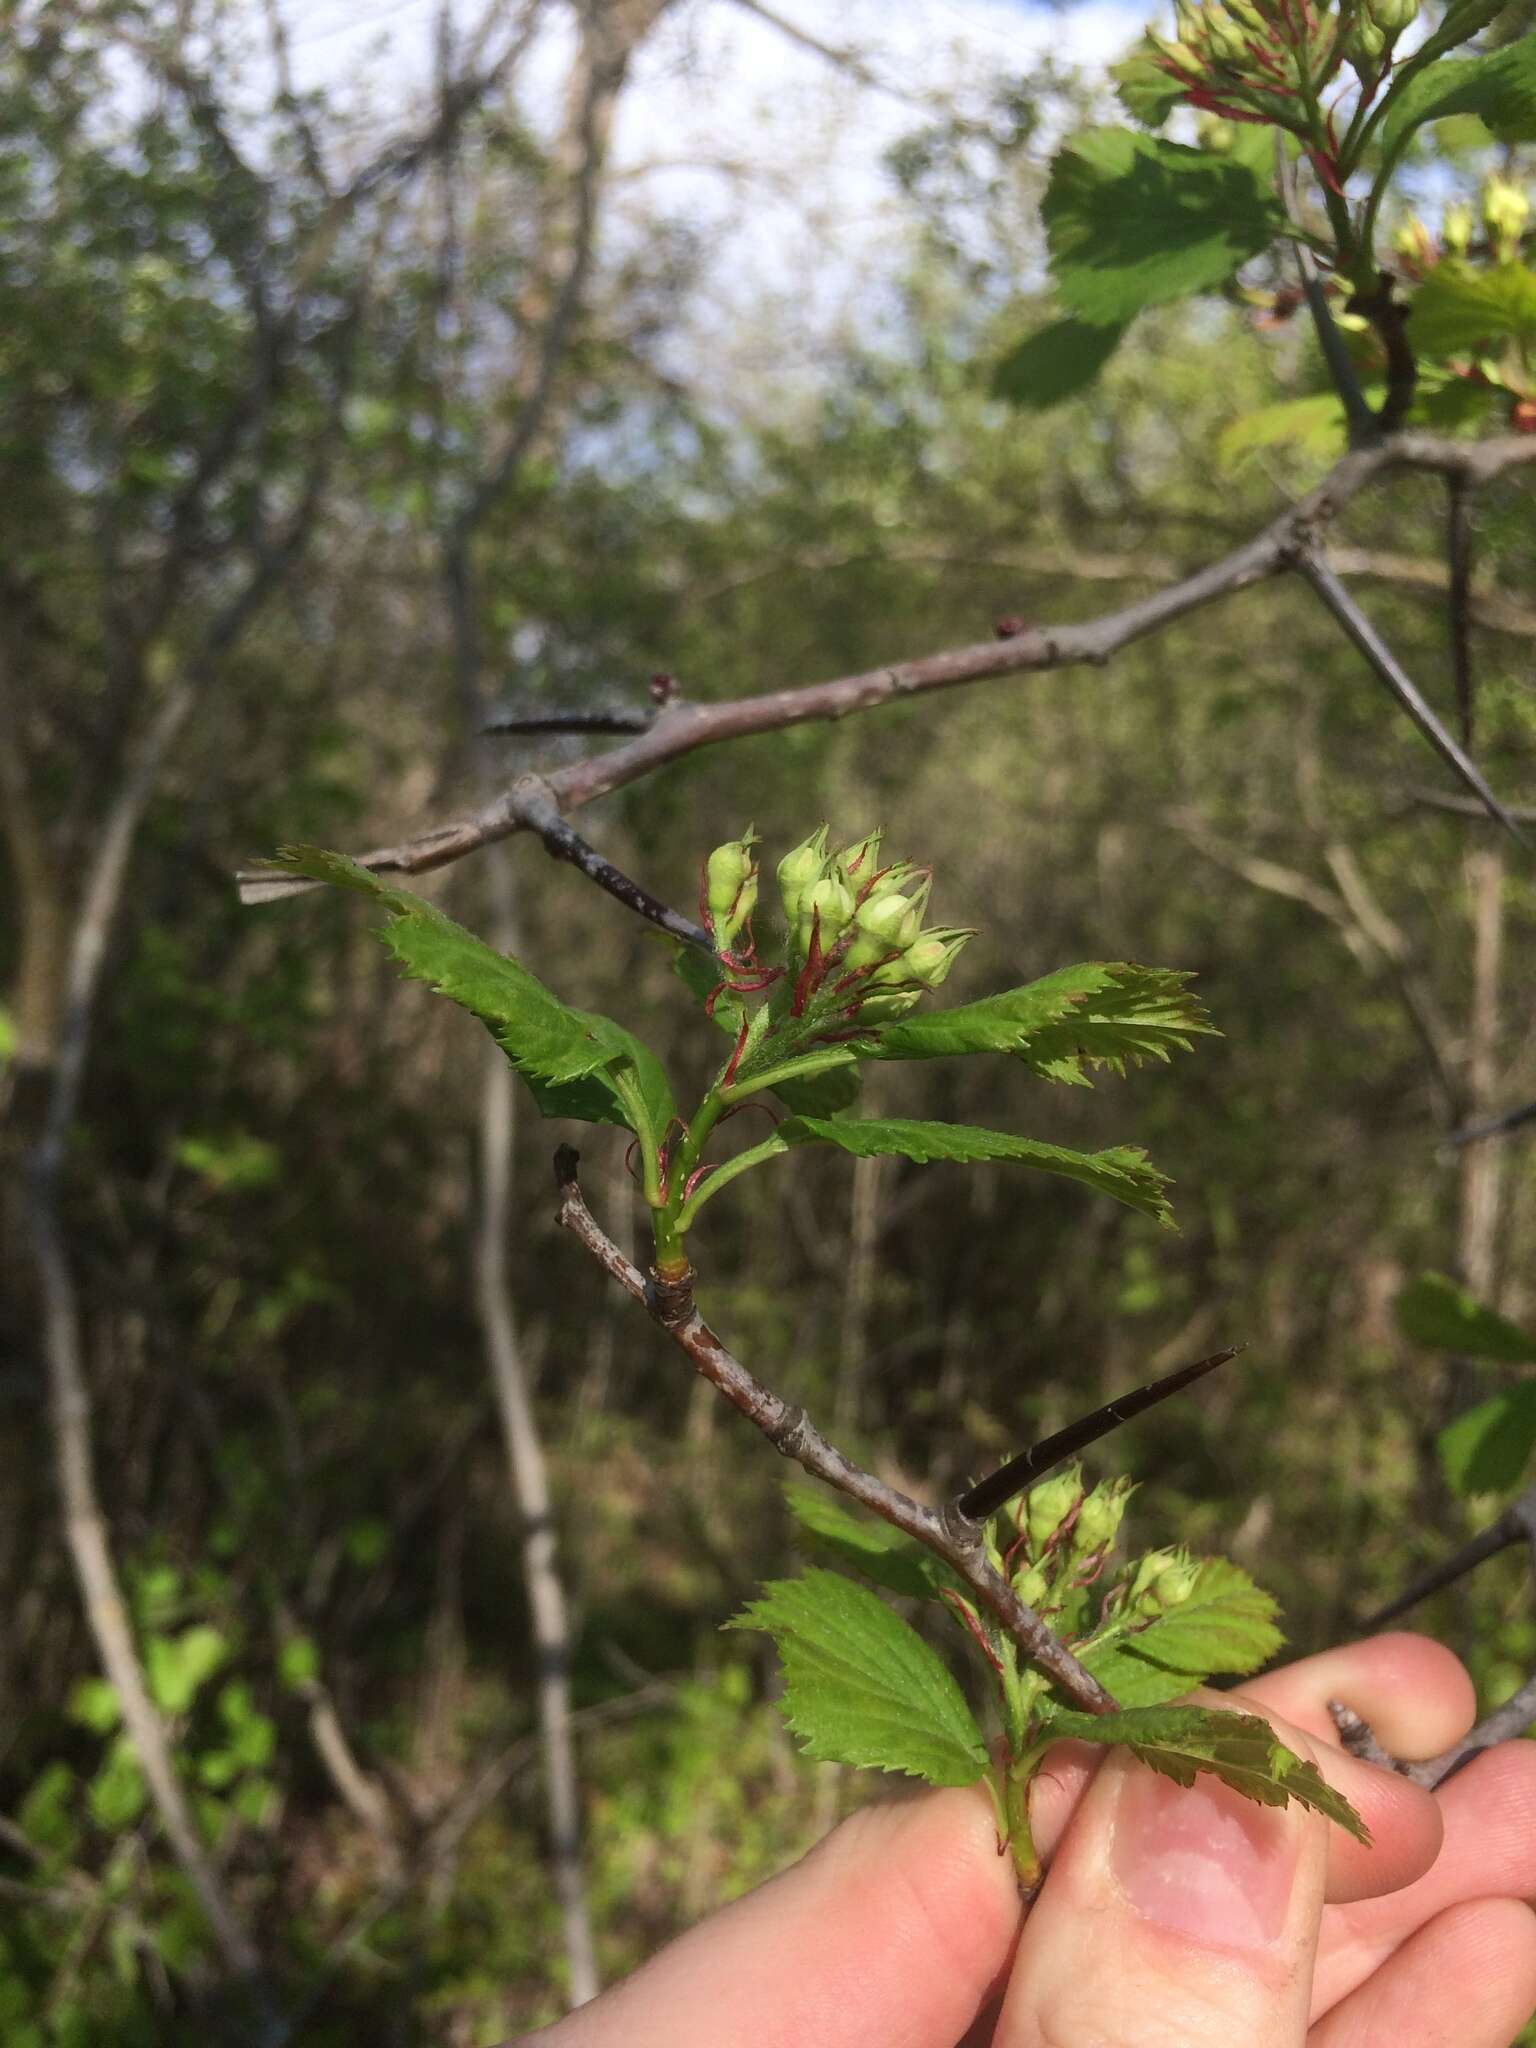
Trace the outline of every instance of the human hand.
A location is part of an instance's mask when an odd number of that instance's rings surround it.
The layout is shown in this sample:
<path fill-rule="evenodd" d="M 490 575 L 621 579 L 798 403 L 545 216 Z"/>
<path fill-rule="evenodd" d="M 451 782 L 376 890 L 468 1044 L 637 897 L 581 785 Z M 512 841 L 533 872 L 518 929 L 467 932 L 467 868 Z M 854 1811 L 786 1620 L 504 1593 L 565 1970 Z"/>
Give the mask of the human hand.
<path fill-rule="evenodd" d="M 861 1810 L 790 1870 L 690 1931 L 594 2003 L 534 2037 L 541 2048 L 1302 2048 L 1507 2048 L 1536 2006 L 1536 1919 L 1523 1901 L 1536 1892 L 1536 1743 L 1514 1742 L 1484 1754 L 1432 1795 L 1341 1750 L 1325 1702 L 1343 1696 L 1399 1757 L 1438 1755 L 1472 1726 L 1475 1699 L 1466 1672 L 1450 1652 L 1424 1638 L 1394 1633 L 1299 1661 L 1216 1701 L 1261 1712 L 1355 1804 L 1375 1838 L 1369 1850 L 1299 1806 L 1264 1810 L 1204 1778 L 1184 1792 L 1128 1758 L 1061 1746 L 1033 1787 L 1034 1834 L 1051 1867 L 1043 1891 L 1023 1922 L 1010 1860 L 998 1854 L 991 1807 L 980 1788 L 925 1794 Z"/>

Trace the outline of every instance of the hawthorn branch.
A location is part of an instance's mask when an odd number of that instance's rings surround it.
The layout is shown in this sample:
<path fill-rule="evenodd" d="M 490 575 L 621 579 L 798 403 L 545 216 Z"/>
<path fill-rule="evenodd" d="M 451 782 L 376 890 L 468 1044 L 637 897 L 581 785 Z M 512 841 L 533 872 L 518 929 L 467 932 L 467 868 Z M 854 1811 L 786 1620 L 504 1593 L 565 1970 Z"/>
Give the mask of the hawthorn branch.
<path fill-rule="evenodd" d="M 1471 610 L 1472 546 L 1470 511 L 1465 484 L 1453 476 L 1448 483 L 1447 525 L 1447 561 L 1449 577 L 1449 603 L 1448 616 L 1461 745 L 1466 749 L 1472 746 L 1474 711 L 1474 683 L 1470 632 Z"/>
<path fill-rule="evenodd" d="M 1464 1544 L 1448 1558 L 1415 1578 L 1403 1591 L 1364 1619 L 1361 1627 L 1373 1632 L 1430 1596 L 1459 1580 L 1488 1558 L 1522 1541 L 1529 1546 L 1536 1566 L 1536 1486 L 1532 1486 L 1509 1505 L 1494 1523 Z"/>
<path fill-rule="evenodd" d="M 1465 1127 L 1449 1134 L 1444 1141 L 1447 1146 L 1457 1148 L 1489 1138 L 1506 1136 L 1536 1121 L 1536 1101 L 1488 1120 Z"/>
<path fill-rule="evenodd" d="M 982 1525 L 969 1517 L 959 1502 L 935 1511 L 856 1465 L 816 1429 L 803 1408 L 790 1403 L 759 1381 L 704 1322 L 693 1300 L 690 1270 L 678 1282 L 642 1273 L 604 1233 L 586 1205 L 576 1177 L 578 1154 L 566 1145 L 556 1152 L 557 1219 L 688 1357 L 696 1369 L 770 1440 L 779 1452 L 925 1546 L 953 1569 L 976 1598 L 1075 1705 L 1092 1714 L 1116 1711 L 1117 1703 L 987 1560 Z"/>
<path fill-rule="evenodd" d="M 1427 740 L 1468 787 L 1476 793 L 1488 811 L 1521 843 L 1526 843 L 1523 831 L 1494 795 L 1481 772 L 1436 715 L 1362 609 L 1315 546 L 1303 546 L 1296 565 L 1345 634 Z"/>
<path fill-rule="evenodd" d="M 1432 1792 L 1484 1752 L 1526 1734 L 1536 1720 L 1536 1676 L 1532 1676 L 1505 1703 L 1482 1718 L 1462 1739 L 1431 1759 L 1414 1762 L 1395 1757 L 1381 1743 L 1363 1717 L 1341 1700 L 1328 1700 L 1327 1705 L 1343 1747 L 1354 1756 L 1399 1775 Z"/>
<path fill-rule="evenodd" d="M 1365 488 L 1398 471 L 1419 471 L 1461 478 L 1470 489 L 1485 485 L 1517 467 L 1536 465 L 1536 437 L 1515 435 L 1473 444 L 1413 431 L 1344 455 L 1323 483 L 1243 545 L 1173 584 L 1088 622 L 1025 631 L 815 684 L 796 686 L 712 704 L 674 701 L 662 707 L 647 729 L 619 747 L 552 771 L 543 781 L 558 811 L 565 815 L 706 746 L 819 720 L 835 720 L 915 696 L 991 680 L 1087 664 L 1104 665 L 1120 650 L 1219 600 L 1284 572 L 1298 570 L 1324 528 Z M 533 826 L 513 786 L 467 814 L 394 845 L 361 854 L 361 864 L 383 873 L 414 874 L 438 868 Z M 305 893 L 317 884 L 257 873 L 239 875 L 241 898 L 247 904 Z M 1487 787 L 1475 770 L 1472 786 L 1482 798 Z M 1357 610 L 1345 596 L 1352 620 Z"/>

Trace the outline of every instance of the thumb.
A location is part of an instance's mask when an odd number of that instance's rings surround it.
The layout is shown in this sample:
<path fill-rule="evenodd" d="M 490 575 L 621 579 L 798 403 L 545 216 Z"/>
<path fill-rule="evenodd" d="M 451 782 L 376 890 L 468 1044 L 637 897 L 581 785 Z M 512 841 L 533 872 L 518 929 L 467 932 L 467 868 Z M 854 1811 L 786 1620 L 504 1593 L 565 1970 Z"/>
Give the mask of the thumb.
<path fill-rule="evenodd" d="M 1306 2038 L 1314 1955 L 1324 1897 L 1328 1823 L 1294 1802 L 1283 1808 L 1260 1807 L 1204 1773 L 1185 1789 L 1117 1750 L 1094 1778 L 1058 1848 L 1048 1881 L 1026 1921 L 993 2048 L 1302 2048 Z M 1282 1728 L 1282 1737 L 1308 1756 L 1306 1739 Z"/>

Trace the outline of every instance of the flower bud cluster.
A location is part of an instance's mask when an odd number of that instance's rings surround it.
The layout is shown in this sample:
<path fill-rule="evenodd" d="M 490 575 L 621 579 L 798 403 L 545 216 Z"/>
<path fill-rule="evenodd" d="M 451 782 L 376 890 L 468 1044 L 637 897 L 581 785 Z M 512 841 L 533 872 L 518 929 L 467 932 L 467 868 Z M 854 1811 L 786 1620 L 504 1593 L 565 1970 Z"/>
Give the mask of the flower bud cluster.
<path fill-rule="evenodd" d="M 831 848 L 825 824 L 780 860 L 777 876 L 788 937 L 789 965 L 798 971 L 797 999 L 802 1004 L 828 985 L 836 987 L 860 1022 L 877 1023 L 905 1013 L 925 991 L 937 988 L 945 981 L 961 948 L 975 934 L 967 928 L 924 928 L 924 918 L 932 885 L 932 872 L 904 859 L 881 865 L 882 833 L 878 830 L 842 849 Z"/>
<path fill-rule="evenodd" d="M 1161 68 L 1178 81 L 1192 104 L 1218 117 L 1220 122 L 1249 121 L 1271 123 L 1307 136 L 1310 123 L 1308 107 L 1347 61 L 1370 93 L 1374 91 L 1390 66 L 1394 45 L 1418 13 L 1419 0 L 1361 0 L 1334 13 L 1328 0 L 1195 0 L 1174 0 L 1175 32 L 1171 37 L 1149 30 L 1149 39 Z M 1201 133 L 1203 146 L 1220 152 L 1232 148 L 1231 126 L 1221 125 Z"/>

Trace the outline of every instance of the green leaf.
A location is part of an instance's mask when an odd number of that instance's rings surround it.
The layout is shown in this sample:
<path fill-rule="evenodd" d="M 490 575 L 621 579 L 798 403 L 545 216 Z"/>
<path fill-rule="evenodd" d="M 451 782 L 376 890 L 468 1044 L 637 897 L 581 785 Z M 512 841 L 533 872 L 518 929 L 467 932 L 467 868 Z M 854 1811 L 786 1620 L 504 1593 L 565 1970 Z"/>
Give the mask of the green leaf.
<path fill-rule="evenodd" d="M 1411 1340 L 1429 1348 L 1461 1356 L 1511 1364 L 1536 1363 L 1536 1340 L 1493 1310 L 1483 1307 L 1445 1275 L 1427 1271 L 1411 1283 L 1395 1300 L 1395 1313 L 1399 1328 Z"/>
<path fill-rule="evenodd" d="M 673 1099 L 662 1068 L 647 1048 L 610 1018 L 568 1007 L 511 956 L 500 954 L 418 896 L 390 884 L 347 857 L 313 848 L 284 849 L 276 864 L 290 871 L 360 891 L 384 904 L 392 914 L 379 935 L 409 976 L 427 983 L 481 1019 L 531 1089 L 541 1113 L 635 1128 L 635 1120 L 614 1081 L 615 1069 L 632 1075 L 656 1141 L 674 1114 Z"/>
<path fill-rule="evenodd" d="M 1302 456 L 1322 463 L 1343 452 L 1348 442 L 1347 416 L 1336 392 L 1326 391 L 1283 400 L 1240 415 L 1220 433 L 1215 444 L 1218 463 L 1225 468 L 1236 468 L 1253 454 L 1278 446 L 1291 446 Z M 1367 404 L 1378 405 L 1385 387 L 1361 385 Z"/>
<path fill-rule="evenodd" d="M 700 1004 L 707 1004 L 716 991 L 721 991 L 709 1013 L 716 1026 L 733 1040 L 739 1033 L 742 1005 L 724 989 L 721 968 L 697 947 L 677 941 L 673 949 L 672 970 Z"/>
<path fill-rule="evenodd" d="M 793 1114 L 820 1117 L 833 1117 L 843 1114 L 858 1102 L 862 1087 L 862 1080 L 855 1060 L 811 1076 L 799 1075 L 775 1083 L 772 1091 Z"/>
<path fill-rule="evenodd" d="M 960 1583 L 941 1559 L 884 1521 L 854 1518 L 823 1494 L 796 1484 L 785 1488 L 786 1501 L 804 1536 L 890 1591 L 909 1597 L 931 1598 L 938 1589 Z"/>
<path fill-rule="evenodd" d="M 1263 250 L 1286 225 L 1277 200 L 1249 165 L 1122 128 L 1095 128 L 1075 134 L 1055 157 L 1042 207 L 1058 294 L 1067 311 L 1093 323 L 1125 322 L 1143 308 L 1220 285 L 1246 260 Z"/>
<path fill-rule="evenodd" d="M 1087 1154 L 1006 1133 L 955 1124 L 903 1119 L 831 1120 L 795 1116 L 780 1125 L 777 1136 L 787 1146 L 826 1142 L 859 1157 L 900 1156 L 917 1163 L 994 1161 L 1019 1163 L 1081 1182 L 1172 1227 L 1172 1216 L 1165 1194 L 1166 1178 L 1151 1166 L 1142 1150 L 1128 1146 Z"/>
<path fill-rule="evenodd" d="M 284 1640 L 278 1655 L 277 1664 L 278 1676 L 285 1687 L 300 1692 L 318 1677 L 319 1665 L 318 1651 L 313 1638 L 303 1635 L 293 1635 Z"/>
<path fill-rule="evenodd" d="M 1437 1446 L 1448 1482 L 1456 1493 L 1500 1492 L 1513 1488 L 1523 1475 L 1536 1444 L 1536 1381 L 1529 1381 L 1500 1394 L 1461 1415 L 1438 1435 Z"/>
<path fill-rule="evenodd" d="M 1150 1057 L 1167 1061 L 1173 1049 L 1189 1050 L 1192 1035 L 1216 1035 L 1200 1003 L 1187 989 L 1188 975 L 1124 963 L 1084 963 L 1063 969 L 1023 987 L 951 1009 L 915 1015 L 882 1029 L 875 1055 L 882 1059 L 908 1059 L 988 1052 L 1013 1054 L 1043 1077 L 1088 1086 L 1088 1068 L 1102 1067 L 1118 1074 Z"/>
<path fill-rule="evenodd" d="M 1511 142 L 1536 139 L 1536 35 L 1528 34 L 1503 49 L 1461 60 L 1435 61 L 1440 52 L 1466 40 L 1499 11 L 1497 6 L 1450 9 L 1440 30 L 1413 56 L 1412 69 L 1389 98 L 1378 135 L 1388 170 L 1416 131 L 1428 123 L 1456 115 L 1472 115 L 1482 120 L 1497 140 Z"/>
<path fill-rule="evenodd" d="M 1536 337 L 1536 272 L 1517 262 L 1479 269 L 1458 259 L 1447 258 L 1434 267 L 1416 293 L 1411 303 L 1411 335 L 1416 348 L 1433 357 L 1476 351 L 1484 345 L 1509 338 L 1524 342 Z"/>
<path fill-rule="evenodd" d="M 92 1818 L 98 1826 L 110 1833 L 120 1832 L 137 1820 L 147 1801 L 147 1787 L 129 1738 L 124 1733 L 114 1738 L 103 1763 L 88 1787 L 87 1804 Z"/>
<path fill-rule="evenodd" d="M 67 1711 L 69 1719 L 99 1735 L 105 1735 L 118 1725 L 121 1718 L 121 1707 L 116 1687 L 105 1678 L 89 1677 L 79 1680 L 69 1695 Z"/>
<path fill-rule="evenodd" d="M 1050 1735 L 1128 1748 L 1138 1759 L 1187 1788 L 1200 1771 L 1215 1775 L 1221 1782 L 1258 1803 L 1282 1808 L 1290 1798 L 1338 1823 L 1356 1839 L 1369 1846 L 1370 1834 L 1349 1802 L 1323 1779 L 1315 1766 L 1284 1746 L 1262 1718 L 1201 1707 L 1154 1706 L 1101 1716 L 1063 1711 L 1050 1722 Z"/>
<path fill-rule="evenodd" d="M 1116 349 L 1126 330 L 1126 323 L 1095 325 L 1078 319 L 1056 320 L 1021 340 L 996 363 L 991 380 L 992 394 L 1025 411 L 1042 411 L 1064 402 L 1092 384 Z"/>
<path fill-rule="evenodd" d="M 1192 1588 L 1186 1600 L 1151 1621 L 1118 1625 L 1113 1617 L 1098 1633 L 1075 1648 L 1075 1654 L 1104 1686 L 1128 1706 L 1154 1706 L 1181 1696 L 1215 1673 L 1245 1675 L 1259 1668 L 1278 1652 L 1285 1640 L 1275 1623 L 1276 1601 L 1236 1565 L 1220 1557 L 1199 1562 Z"/>
<path fill-rule="evenodd" d="M 775 1639 L 784 1668 L 784 1715 L 809 1757 L 906 1773 L 938 1786 L 967 1785 L 983 1775 L 989 1762 L 984 1742 L 956 1681 L 931 1647 L 878 1597 L 837 1573 L 812 1568 L 796 1579 L 773 1582 L 727 1627 L 765 1630 Z"/>
<path fill-rule="evenodd" d="M 1116 95 L 1130 117 L 1140 125 L 1150 129 L 1159 128 L 1185 96 L 1185 89 L 1163 66 L 1157 46 L 1144 36 L 1124 58 L 1109 68 L 1109 75 L 1115 82 Z"/>
<path fill-rule="evenodd" d="M 187 1712 L 204 1683 L 226 1661 L 231 1649 L 226 1635 L 208 1624 L 197 1624 L 176 1636 L 151 1636 L 146 1649 L 146 1673 L 155 1702 L 164 1713 L 177 1714 Z"/>

